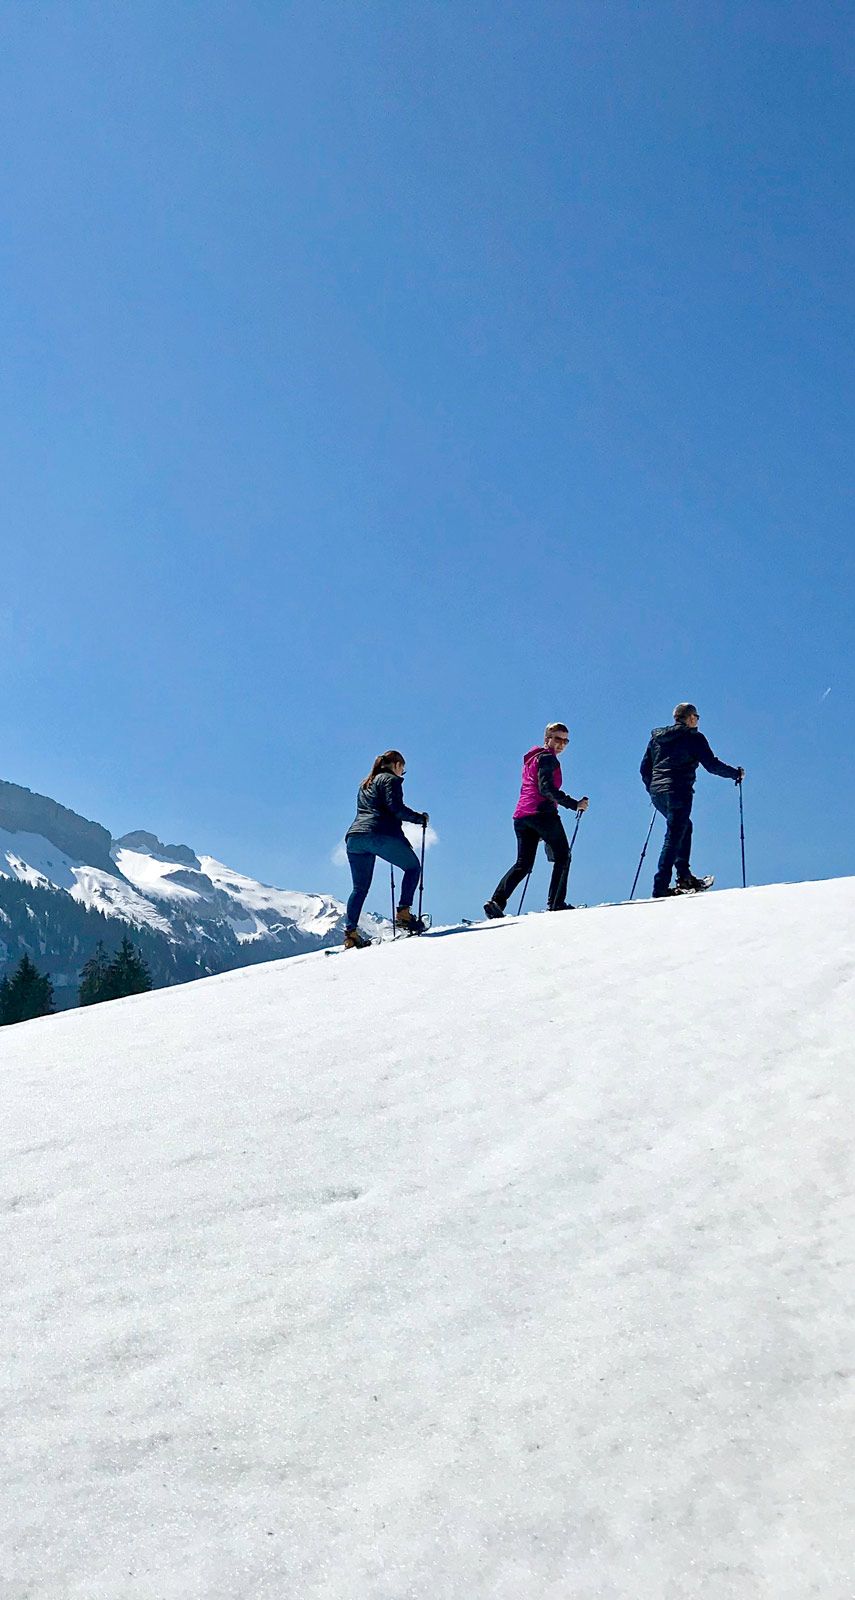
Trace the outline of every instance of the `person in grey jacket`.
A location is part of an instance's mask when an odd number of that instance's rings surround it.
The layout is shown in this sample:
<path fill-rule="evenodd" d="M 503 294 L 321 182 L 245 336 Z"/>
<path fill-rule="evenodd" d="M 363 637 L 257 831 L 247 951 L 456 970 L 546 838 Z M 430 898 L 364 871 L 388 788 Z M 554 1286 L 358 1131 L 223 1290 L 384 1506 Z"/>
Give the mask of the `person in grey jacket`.
<path fill-rule="evenodd" d="M 699 730 L 699 714 L 696 706 L 683 701 L 674 708 L 674 724 L 653 730 L 640 767 L 641 776 L 653 804 L 666 820 L 666 833 L 653 884 L 653 897 L 658 898 L 689 889 L 699 890 L 707 886 L 689 869 L 692 834 L 691 812 L 696 774 L 699 764 L 715 775 L 741 783 L 745 769 L 729 766 L 715 756 L 706 738 Z M 671 875 L 676 866 L 677 890 L 671 890 Z"/>
<path fill-rule="evenodd" d="M 403 800 L 404 757 L 398 750 L 387 750 L 377 757 L 358 791 L 356 815 L 344 839 L 353 881 L 353 887 L 346 910 L 345 948 L 361 948 L 371 942 L 359 931 L 358 922 L 373 876 L 375 861 L 379 857 L 403 869 L 403 879 L 395 919 L 397 926 L 407 933 L 422 933 L 425 925 L 411 910 L 420 875 L 420 860 L 402 832 L 402 820 L 427 827 L 429 814 L 413 811 Z"/>

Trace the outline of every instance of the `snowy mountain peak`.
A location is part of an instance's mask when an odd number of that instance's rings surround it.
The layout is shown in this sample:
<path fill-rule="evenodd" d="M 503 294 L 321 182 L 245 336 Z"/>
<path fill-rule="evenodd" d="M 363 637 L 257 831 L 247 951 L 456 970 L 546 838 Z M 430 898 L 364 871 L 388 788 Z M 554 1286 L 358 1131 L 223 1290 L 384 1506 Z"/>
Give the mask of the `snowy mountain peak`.
<path fill-rule="evenodd" d="M 165 845 L 152 833 L 142 830 L 135 830 L 113 841 L 113 850 L 125 848 L 146 853 L 159 860 L 177 863 L 189 867 L 200 868 L 200 861 L 194 852 L 186 845 Z"/>
<path fill-rule="evenodd" d="M 13 833 L 21 832 L 39 836 L 72 859 L 112 874 L 115 870 L 111 855 L 111 837 L 107 829 L 49 798 L 14 783 L 0 780 L 0 828 Z"/>
<path fill-rule="evenodd" d="M 156 986 L 279 957 L 306 953 L 341 941 L 345 907 L 332 897 L 278 889 L 259 882 L 184 844 L 164 844 L 155 833 L 139 829 L 112 840 L 107 830 L 49 799 L 19 786 L 0 782 L 0 965 L 11 966 L 26 952 L 50 973 L 60 1005 L 75 996 L 80 969 L 100 938 L 117 945 L 129 924 L 144 941 Z M 60 913 L 57 895 L 66 903 Z"/>

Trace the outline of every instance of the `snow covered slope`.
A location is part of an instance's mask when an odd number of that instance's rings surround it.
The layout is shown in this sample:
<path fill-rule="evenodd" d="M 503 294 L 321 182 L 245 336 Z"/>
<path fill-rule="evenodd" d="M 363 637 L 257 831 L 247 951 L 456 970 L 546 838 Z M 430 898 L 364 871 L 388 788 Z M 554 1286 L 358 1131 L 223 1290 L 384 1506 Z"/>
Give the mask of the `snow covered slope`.
<path fill-rule="evenodd" d="M 4 1140 L 0 1217 L 6 1243 L 0 1323 L 4 1393 L 0 1454 L 0 1593 L 12 1600 L 656 1600 L 847 1600 L 853 1591 L 853 1023 L 855 1019 L 855 879 L 500 922 L 357 953 L 303 956 L 3 1031 Z"/>

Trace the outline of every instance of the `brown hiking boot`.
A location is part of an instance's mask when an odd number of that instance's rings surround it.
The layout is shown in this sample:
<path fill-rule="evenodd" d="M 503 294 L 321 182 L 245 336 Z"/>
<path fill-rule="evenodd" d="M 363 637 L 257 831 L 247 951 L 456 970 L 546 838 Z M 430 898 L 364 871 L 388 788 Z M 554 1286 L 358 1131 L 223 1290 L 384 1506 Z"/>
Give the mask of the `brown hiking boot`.
<path fill-rule="evenodd" d="M 420 934 L 426 931 L 427 923 L 414 914 L 410 907 L 398 906 L 395 919 L 396 927 L 409 935 Z"/>
<path fill-rule="evenodd" d="M 360 949 L 368 947 L 372 944 L 372 940 L 362 933 L 358 927 L 345 929 L 344 940 L 344 949 Z"/>

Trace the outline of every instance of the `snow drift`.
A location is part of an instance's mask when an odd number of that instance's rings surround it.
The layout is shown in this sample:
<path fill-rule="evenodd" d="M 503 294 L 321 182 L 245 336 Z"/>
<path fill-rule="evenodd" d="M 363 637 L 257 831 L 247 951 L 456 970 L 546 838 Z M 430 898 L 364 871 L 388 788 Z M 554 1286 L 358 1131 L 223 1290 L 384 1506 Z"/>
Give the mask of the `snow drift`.
<path fill-rule="evenodd" d="M 855 879 L 505 921 L 358 953 L 300 957 L 6 1030 L 1 1035 L 5 1145 L 0 1210 L 3 1237 L 2 1595 L 22 1600 L 594 1600 L 844 1599 L 852 1590 L 853 1049 Z"/>

